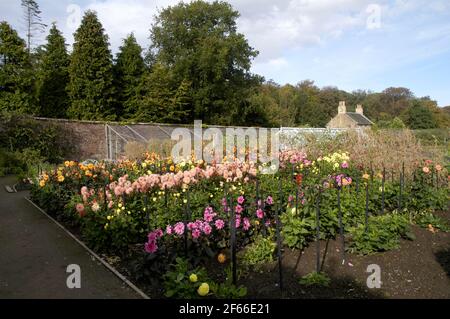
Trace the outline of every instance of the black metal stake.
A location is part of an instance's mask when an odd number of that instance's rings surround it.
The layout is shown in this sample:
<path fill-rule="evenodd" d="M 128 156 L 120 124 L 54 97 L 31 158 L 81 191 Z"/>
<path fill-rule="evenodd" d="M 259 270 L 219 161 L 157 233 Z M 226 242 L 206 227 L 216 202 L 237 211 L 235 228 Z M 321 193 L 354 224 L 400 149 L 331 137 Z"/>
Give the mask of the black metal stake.
<path fill-rule="evenodd" d="M 356 177 L 356 189 L 357 197 L 359 194 L 359 179 L 360 178 Z"/>
<path fill-rule="evenodd" d="M 373 182 L 374 174 L 373 165 L 371 161 L 370 166 L 370 178 L 371 182 Z"/>
<path fill-rule="evenodd" d="M 366 195 L 365 210 L 365 231 L 367 234 L 368 229 L 368 225 L 369 209 L 369 186 L 368 181 L 365 186 Z"/>
<path fill-rule="evenodd" d="M 109 209 L 108 208 L 108 203 L 106 194 L 106 190 L 107 184 L 105 184 L 103 188 L 104 204 L 105 210 Z"/>
<path fill-rule="evenodd" d="M 280 230 L 281 227 L 279 217 L 283 209 L 283 203 L 282 184 L 282 180 L 280 177 L 279 184 L 279 206 L 277 210 L 275 212 L 276 232 L 277 240 L 277 255 L 278 259 L 279 277 L 279 284 L 281 296 L 283 296 L 283 287 L 282 266 L 282 242 Z"/>
<path fill-rule="evenodd" d="M 188 206 L 189 201 L 188 198 L 185 206 L 184 229 L 184 244 L 185 256 L 187 259 L 188 255 L 188 231 L 187 226 L 189 217 Z M 186 193 L 186 197 L 189 198 L 189 190 L 187 190 Z"/>
<path fill-rule="evenodd" d="M 316 272 L 319 273 L 320 271 L 320 205 L 319 207 L 321 191 L 319 189 L 319 191 L 316 202 Z"/>
<path fill-rule="evenodd" d="M 230 234 L 231 236 L 230 241 L 231 255 L 232 275 L 232 283 L 235 285 L 237 281 L 236 256 L 236 215 L 233 208 L 233 200 L 231 195 L 230 198 L 230 206 L 231 210 L 230 227 Z"/>
<path fill-rule="evenodd" d="M 337 196 L 338 206 L 338 210 L 339 228 L 341 240 L 342 258 L 342 264 L 346 263 L 345 262 L 345 242 L 343 224 L 342 218 L 341 199 L 341 187 L 339 187 L 338 190 Z"/>
<path fill-rule="evenodd" d="M 149 227 L 150 225 L 150 216 L 148 206 L 148 196 L 149 195 L 145 194 L 144 199 L 144 205 L 146 216 L 146 223 Z"/>
<path fill-rule="evenodd" d="M 436 189 L 440 188 L 439 187 L 439 171 L 436 171 Z"/>
<path fill-rule="evenodd" d="M 431 187 L 435 186 L 434 185 L 434 171 L 435 170 L 431 169 Z"/>
<path fill-rule="evenodd" d="M 405 174 L 405 165 L 403 161 L 402 164 L 402 176 L 403 182 L 404 184 Z"/>
<path fill-rule="evenodd" d="M 168 205 L 168 196 L 167 187 L 165 184 L 164 189 L 164 194 L 165 208 L 167 211 Z"/>
<path fill-rule="evenodd" d="M 260 190 L 259 179 L 256 179 L 256 206 L 258 210 L 260 207 L 259 203 L 260 195 Z"/>
<path fill-rule="evenodd" d="M 400 172 L 399 180 L 400 184 L 399 188 L 398 205 L 398 212 L 400 212 L 402 208 L 402 199 L 403 183 L 403 174 L 404 173 Z"/>
<path fill-rule="evenodd" d="M 384 214 L 385 206 L 385 168 L 383 165 L 382 185 L 382 190 L 381 188 L 382 195 L 381 212 L 381 214 Z"/>

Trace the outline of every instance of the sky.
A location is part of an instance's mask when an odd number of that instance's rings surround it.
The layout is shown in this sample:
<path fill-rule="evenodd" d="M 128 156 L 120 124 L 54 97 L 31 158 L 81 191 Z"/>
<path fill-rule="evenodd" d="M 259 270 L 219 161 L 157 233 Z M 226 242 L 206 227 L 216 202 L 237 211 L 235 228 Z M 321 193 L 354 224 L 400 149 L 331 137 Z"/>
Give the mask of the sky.
<path fill-rule="evenodd" d="M 228 0 L 241 15 L 238 21 L 238 32 L 243 33 L 252 47 L 259 51 L 259 55 L 253 62 L 252 71 L 280 84 L 295 84 L 305 79 L 313 80 L 319 87 L 334 86 L 347 91 L 360 89 L 378 92 L 390 86 L 400 86 L 410 88 L 418 97 L 428 96 L 437 101 L 439 106 L 450 106 L 450 0 Z M 84 11 L 90 9 L 96 11 L 109 37 L 112 52 L 116 53 L 124 37 L 133 31 L 140 45 L 146 48 L 150 45 L 149 32 L 154 17 L 160 9 L 176 4 L 179 0 L 53 0 L 36 0 L 40 6 L 44 23 L 55 22 L 66 38 L 69 48 L 73 41 L 73 34 L 80 22 Z M 0 20 L 7 20 L 24 38 L 25 34 L 20 0 L 0 0 Z M 42 44 L 45 39 L 44 33 L 34 44 Z"/>

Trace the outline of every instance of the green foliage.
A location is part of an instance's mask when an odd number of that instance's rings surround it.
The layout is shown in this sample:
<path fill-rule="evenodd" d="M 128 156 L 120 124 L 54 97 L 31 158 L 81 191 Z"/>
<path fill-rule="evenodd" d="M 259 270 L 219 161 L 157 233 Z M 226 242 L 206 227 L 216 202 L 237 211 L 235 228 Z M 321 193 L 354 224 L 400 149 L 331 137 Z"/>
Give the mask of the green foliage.
<path fill-rule="evenodd" d="M 0 23 L 0 111 L 12 111 L 31 114 L 36 113 L 36 107 L 33 94 L 34 90 L 34 78 L 29 57 L 24 40 L 19 37 L 17 33 L 8 23 L 4 21 Z"/>
<path fill-rule="evenodd" d="M 231 266 L 226 269 L 226 277 L 224 282 L 222 283 L 211 282 L 210 287 L 213 294 L 219 299 L 237 299 L 245 297 L 247 294 L 247 288 L 243 286 L 237 286 L 232 283 L 232 270 Z M 239 272 L 238 277 L 239 279 Z"/>
<path fill-rule="evenodd" d="M 191 3 L 180 3 L 162 10 L 156 18 L 151 31 L 152 50 L 156 61 L 169 68 L 173 75 L 178 88 L 184 80 L 192 84 L 192 90 L 189 96 L 191 101 L 192 116 L 196 119 L 201 119 L 208 123 L 223 124 L 240 124 L 246 119 L 242 117 L 249 105 L 247 101 L 252 89 L 259 84 L 260 78 L 250 73 L 251 61 L 258 53 L 249 46 L 245 37 L 237 32 L 236 21 L 239 15 L 228 3 L 216 1 L 209 3 L 205 1 L 195 1 Z"/>
<path fill-rule="evenodd" d="M 45 207 L 45 211 L 51 216 L 60 221 L 75 220 L 73 215 L 74 211 L 71 210 L 72 215 L 67 215 L 66 208 L 67 203 L 69 203 L 72 195 L 70 191 L 66 188 L 56 184 L 50 184 L 40 189 L 36 184 L 31 190 L 30 196 L 35 203 L 40 207 Z"/>
<path fill-rule="evenodd" d="M 133 118 L 138 109 L 139 103 L 142 97 L 142 92 L 140 92 L 140 85 L 146 68 L 142 54 L 142 49 L 136 40 L 133 33 L 123 40 L 123 44 L 119 49 L 114 66 L 114 77 L 117 94 L 117 110 L 123 119 Z"/>
<path fill-rule="evenodd" d="M 449 128 L 450 116 L 433 101 L 428 98 L 416 98 L 409 89 L 400 87 L 390 87 L 379 93 L 363 91 L 346 92 L 335 87 L 318 88 L 312 80 L 300 81 L 296 86 L 290 84 L 280 85 L 272 81 L 265 82 L 252 94 L 250 101 L 259 105 L 266 110 L 266 116 L 270 126 L 280 126 L 325 127 L 329 120 L 337 114 L 337 107 L 340 100 L 347 101 L 347 112 L 354 112 L 355 104 L 362 104 L 364 108 L 364 114 L 380 128 L 399 129 L 407 126 L 411 128 L 430 128 L 434 127 Z"/>
<path fill-rule="evenodd" d="M 19 116 L 19 117 L 14 116 L 8 119 L 3 119 L 3 131 L 0 131 L 0 146 L 12 152 L 21 152 L 27 149 L 37 151 L 40 158 L 51 163 L 57 163 L 61 162 L 70 146 L 68 142 L 65 138 L 65 132 L 61 128 L 51 124 L 43 123 L 24 117 Z M 37 165 L 39 162 L 32 163 Z"/>
<path fill-rule="evenodd" d="M 280 219 L 283 226 L 282 231 L 282 236 L 284 240 L 284 244 L 293 249 L 302 249 L 306 246 L 309 239 L 311 239 L 315 225 L 315 220 L 312 218 L 301 218 L 299 213 L 295 211 L 295 207 L 287 210 L 287 212 L 281 215 Z"/>
<path fill-rule="evenodd" d="M 27 169 L 26 164 L 23 162 L 21 160 L 20 152 L 11 152 L 4 149 L 0 147 L 0 176 L 3 176 L 11 174 L 23 174 Z"/>
<path fill-rule="evenodd" d="M 438 210 L 442 211 L 448 209 L 448 203 L 449 189 L 445 187 L 435 187 L 435 175 L 434 177 L 429 174 L 425 174 L 420 168 L 416 173 L 416 180 L 413 182 L 408 190 L 408 193 L 405 197 L 408 210 L 414 212 L 419 212 L 427 210 Z M 429 168 L 433 171 L 434 167 Z"/>
<path fill-rule="evenodd" d="M 224 282 L 220 283 L 214 282 L 209 277 L 204 267 L 197 267 L 191 270 L 188 261 L 179 257 L 175 259 L 175 263 L 170 265 L 170 270 L 163 275 L 163 284 L 166 297 L 170 298 L 189 299 L 199 298 L 198 289 L 202 283 L 206 283 L 209 285 L 210 291 L 208 295 L 213 295 L 220 299 L 235 299 L 244 297 L 247 293 L 247 289 L 242 286 L 235 286 L 232 282 L 232 277 L 231 266 L 226 271 L 226 278 Z"/>
<path fill-rule="evenodd" d="M 276 248 L 276 243 L 270 237 L 266 238 L 260 235 L 255 238 L 253 243 L 247 245 L 240 259 L 243 265 L 248 266 L 258 266 L 265 263 L 273 261 L 273 255 Z"/>
<path fill-rule="evenodd" d="M 405 129 L 406 127 L 406 126 L 402 120 L 398 117 L 393 118 L 395 119 L 389 120 L 380 121 L 377 123 L 377 127 L 385 129 Z"/>
<path fill-rule="evenodd" d="M 60 162 L 66 156 L 71 144 L 67 141 L 65 131 L 58 127 L 52 124 L 39 122 L 21 115 L 10 115 L 5 116 L 0 116 L 2 126 L 0 130 L 0 175 L 13 174 L 17 174 L 20 180 L 30 177 L 34 177 L 38 166 L 42 167 L 45 162 L 56 164 Z"/>
<path fill-rule="evenodd" d="M 138 102 L 138 108 L 136 113 L 134 119 L 138 121 L 149 122 L 174 123 L 183 123 L 190 115 L 189 104 L 190 106 L 190 93 L 191 85 L 187 80 L 183 80 L 180 84 L 177 83 L 171 70 L 160 64 L 156 64 L 150 73 L 144 75 L 141 85 L 143 91 L 145 92 L 141 101 Z"/>
<path fill-rule="evenodd" d="M 430 224 L 434 229 L 438 229 L 445 232 L 450 232 L 450 225 L 442 218 L 438 216 L 435 216 L 433 213 L 425 211 L 420 213 L 415 214 L 414 219 L 414 223 L 421 227 L 425 228 L 429 228 Z"/>
<path fill-rule="evenodd" d="M 69 102 L 66 87 L 69 81 L 68 67 L 70 62 L 66 47 L 65 40 L 61 32 L 57 29 L 54 23 L 47 38 L 47 42 L 41 57 L 42 61 L 39 72 L 38 96 L 40 108 L 39 114 L 44 117 L 57 118 L 65 118 L 66 112 Z"/>
<path fill-rule="evenodd" d="M 396 213 L 377 216 L 370 216 L 368 220 L 368 227 L 367 232 L 363 223 L 349 228 L 349 231 L 351 238 L 349 249 L 351 252 L 355 252 L 362 255 L 367 255 L 379 252 L 395 249 L 399 247 L 400 238 L 412 239 L 415 237 L 411 232 L 408 218 L 406 216 Z"/>
<path fill-rule="evenodd" d="M 199 296 L 197 292 L 198 288 L 202 283 L 210 281 L 204 268 L 196 268 L 192 270 L 189 270 L 188 261 L 181 258 L 176 258 L 176 263 L 171 266 L 171 270 L 167 271 L 163 277 L 164 282 L 163 283 L 165 292 L 165 296 L 170 298 L 191 299 L 198 298 Z M 196 280 L 194 283 L 190 278 L 191 274 L 196 276 Z"/>
<path fill-rule="evenodd" d="M 135 208 L 141 202 L 131 202 L 121 206 L 120 208 L 106 209 L 102 204 L 100 210 L 94 213 L 87 214 L 81 218 L 81 233 L 83 237 L 89 245 L 99 251 L 114 252 L 126 252 L 131 244 L 145 241 L 146 229 L 143 228 L 145 215 Z M 73 211 L 75 215 L 77 212 Z"/>
<path fill-rule="evenodd" d="M 69 83 L 68 87 L 71 104 L 68 110 L 69 117 L 77 119 L 90 120 L 114 120 L 116 116 L 114 108 L 115 103 L 114 96 L 112 55 L 108 47 L 108 36 L 104 33 L 104 29 L 99 21 L 95 12 L 91 11 L 87 11 L 84 16 L 80 26 L 74 34 L 75 41 L 73 46 L 73 50 L 69 67 Z"/>
<path fill-rule="evenodd" d="M 331 279 L 325 273 L 321 272 L 312 272 L 304 276 L 299 279 L 299 283 L 308 287 L 313 286 L 315 286 L 328 287 L 331 281 Z"/>
<path fill-rule="evenodd" d="M 418 102 L 415 102 L 412 107 L 408 111 L 406 117 L 406 122 L 411 129 L 429 129 L 436 128 L 437 124 L 433 116 L 433 113 L 427 108 L 423 106 Z"/>

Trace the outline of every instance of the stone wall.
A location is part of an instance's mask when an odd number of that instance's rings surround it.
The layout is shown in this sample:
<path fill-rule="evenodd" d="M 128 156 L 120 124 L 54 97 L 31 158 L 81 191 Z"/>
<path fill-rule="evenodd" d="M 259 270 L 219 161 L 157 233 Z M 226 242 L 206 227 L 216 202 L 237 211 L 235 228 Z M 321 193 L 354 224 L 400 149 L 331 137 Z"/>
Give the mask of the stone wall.
<path fill-rule="evenodd" d="M 40 122 L 52 124 L 61 127 L 61 132 L 66 135 L 67 141 L 70 146 L 71 151 L 70 152 L 67 159 L 75 160 L 96 159 L 102 159 L 106 158 L 107 151 L 105 131 L 105 123 L 97 122 L 65 120 L 57 119 L 35 118 Z"/>
<path fill-rule="evenodd" d="M 327 125 L 327 128 L 349 128 L 353 129 L 358 128 L 358 125 L 352 120 L 344 113 L 341 113 L 336 115 L 333 119 L 331 119 Z"/>
<path fill-rule="evenodd" d="M 72 152 L 68 155 L 68 159 L 75 160 L 98 159 L 116 159 L 115 153 L 123 153 L 125 144 L 130 141 L 137 141 L 146 144 L 150 141 L 161 142 L 170 140 L 172 132 L 176 128 L 182 127 L 189 128 L 193 133 L 193 125 L 182 125 L 160 124 L 140 123 L 125 125 L 115 122 L 86 121 L 42 118 L 34 118 L 37 120 L 46 123 L 51 123 L 61 127 L 61 131 L 66 134 L 68 142 L 71 146 Z M 221 126 L 207 126 L 218 128 L 224 132 L 227 127 Z M 240 128 L 246 129 L 245 126 Z"/>
<path fill-rule="evenodd" d="M 133 141 L 138 142 L 146 146 L 152 145 L 152 151 L 159 153 L 162 149 L 162 145 L 171 140 L 171 134 L 175 128 L 184 127 L 189 129 L 193 134 L 193 125 L 181 125 L 141 123 L 125 125 L 120 123 L 114 122 L 84 121 L 55 119 L 39 118 L 35 119 L 45 123 L 51 123 L 61 127 L 61 131 L 66 135 L 71 151 L 67 159 L 80 161 L 88 159 L 118 159 L 125 151 L 125 145 L 129 142 Z M 338 129 L 312 128 L 281 128 L 279 133 L 289 139 L 296 136 L 295 140 L 298 140 L 298 136 L 304 134 L 336 134 L 342 131 Z M 208 128 L 219 128 L 224 134 L 227 128 L 240 128 L 245 130 L 247 127 L 208 126 Z M 345 127 L 350 124 L 355 123 L 340 123 L 339 127 Z M 280 138 L 281 144 L 287 142 Z"/>

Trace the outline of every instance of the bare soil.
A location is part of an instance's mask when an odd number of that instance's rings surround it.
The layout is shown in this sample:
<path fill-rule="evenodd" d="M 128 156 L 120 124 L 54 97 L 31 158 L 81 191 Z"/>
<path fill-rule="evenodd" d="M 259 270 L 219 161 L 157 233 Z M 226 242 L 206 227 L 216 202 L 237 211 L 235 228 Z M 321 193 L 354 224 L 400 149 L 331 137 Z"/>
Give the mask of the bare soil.
<path fill-rule="evenodd" d="M 284 249 L 282 257 L 283 291 L 279 287 L 279 273 L 278 262 L 269 263 L 257 271 L 245 271 L 237 283 L 248 288 L 248 298 L 329 299 L 402 299 L 406 298 L 427 299 L 450 299 L 450 233 L 440 232 L 433 233 L 429 230 L 412 225 L 412 230 L 416 237 L 414 241 L 402 240 L 398 249 L 367 256 L 345 253 L 345 264 L 342 263 L 343 254 L 340 240 L 320 241 L 320 261 L 321 271 L 325 272 L 331 279 L 330 285 L 326 287 L 314 286 L 306 286 L 299 284 L 299 278 L 316 270 L 316 242 L 311 243 L 304 251 Z M 381 272 L 381 288 L 368 289 L 366 281 L 371 273 L 367 272 L 367 267 L 372 264 L 379 265 Z M 154 298 L 164 298 L 161 284 L 157 285 L 146 284 L 137 282 L 138 286 L 150 296 Z M 129 260 L 119 260 L 113 264 L 124 274 L 133 280 L 133 271 L 129 262 L 137 256 L 131 256 Z M 220 264 L 214 259 L 207 265 L 208 273 L 214 277 L 223 276 L 225 264 Z M 450 222 L 450 212 L 437 214 Z M 135 252 L 139 255 L 142 247 Z"/>
<path fill-rule="evenodd" d="M 433 233 L 426 229 L 413 226 L 413 231 L 416 237 L 414 241 L 402 240 L 399 249 L 368 256 L 360 256 L 346 253 L 345 264 L 342 264 L 342 255 L 341 242 L 336 240 L 320 243 L 321 249 L 321 270 L 327 274 L 331 279 L 330 287 L 308 287 L 300 285 L 298 281 L 300 277 L 316 270 L 316 243 L 312 243 L 304 252 L 285 250 L 283 256 L 283 294 L 279 287 L 279 274 L 277 262 L 270 265 L 264 273 L 253 273 L 240 281 L 248 288 L 249 296 L 253 298 L 386 298 L 450 298 L 450 233 L 439 232 Z M 372 264 L 379 265 L 381 270 L 381 288 L 368 289 L 366 282 L 368 276 L 367 267 Z M 445 213 L 446 217 L 448 221 L 449 213 Z"/>

